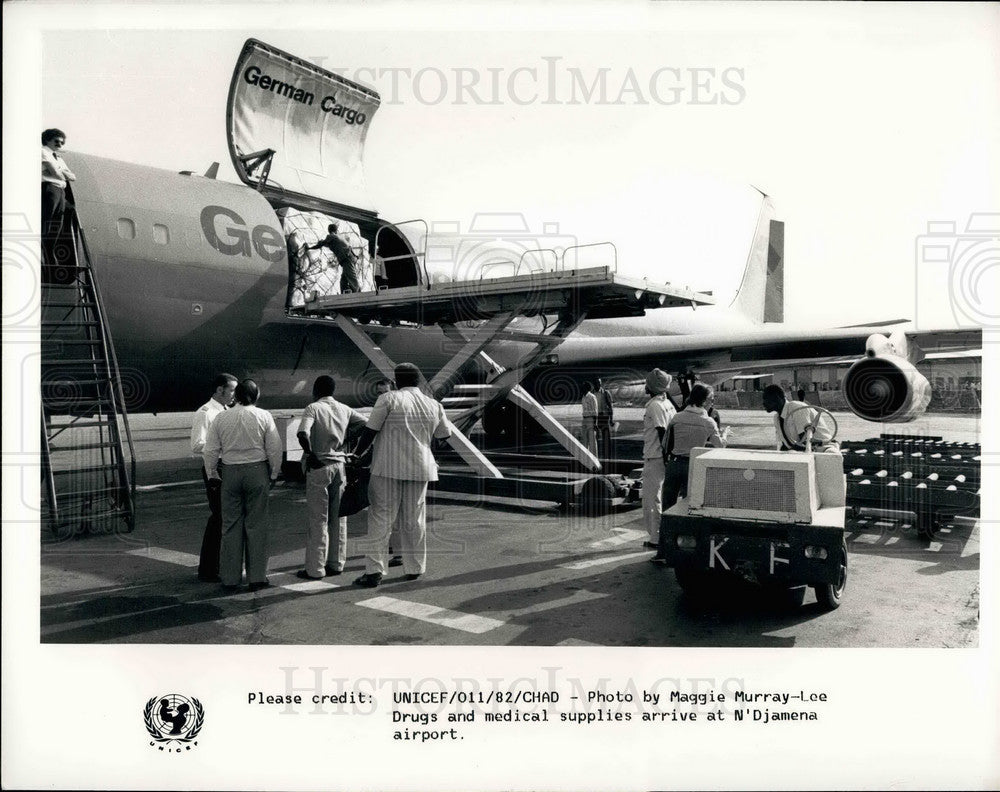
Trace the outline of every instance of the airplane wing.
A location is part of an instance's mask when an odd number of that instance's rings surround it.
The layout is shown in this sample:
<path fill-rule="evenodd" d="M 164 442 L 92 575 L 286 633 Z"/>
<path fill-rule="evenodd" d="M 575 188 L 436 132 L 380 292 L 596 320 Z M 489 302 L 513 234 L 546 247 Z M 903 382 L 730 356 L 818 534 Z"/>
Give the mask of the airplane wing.
<path fill-rule="evenodd" d="M 849 408 L 865 420 L 889 423 L 912 421 L 926 410 L 931 398 L 930 383 L 913 365 L 926 355 L 982 349 L 981 329 L 896 329 L 888 338 L 882 325 L 823 330 L 760 326 L 740 332 L 658 336 L 601 338 L 595 337 L 570 338 L 557 348 L 549 364 L 535 371 L 530 388 L 541 395 L 566 393 L 566 379 L 581 380 L 613 375 L 617 382 L 640 382 L 654 366 L 675 375 L 692 372 L 709 381 L 742 373 L 760 374 L 791 366 L 852 364 L 841 384 Z"/>
<path fill-rule="evenodd" d="M 557 350 L 559 364 L 590 367 L 659 368 L 672 372 L 691 370 L 695 372 L 753 370 L 768 366 L 830 362 L 835 359 L 852 362 L 864 356 L 866 341 L 872 335 L 884 333 L 885 329 L 881 324 L 825 330 L 765 326 L 737 333 L 634 337 L 609 339 L 597 337 L 569 338 Z M 983 345 L 981 329 L 908 330 L 900 328 L 909 342 L 927 354 L 978 349 Z"/>

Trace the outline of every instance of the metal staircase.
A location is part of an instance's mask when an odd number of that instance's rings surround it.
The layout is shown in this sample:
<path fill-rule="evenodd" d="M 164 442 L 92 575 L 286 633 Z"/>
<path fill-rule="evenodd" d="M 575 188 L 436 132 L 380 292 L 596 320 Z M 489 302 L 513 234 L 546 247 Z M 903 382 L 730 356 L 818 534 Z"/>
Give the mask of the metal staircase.
<path fill-rule="evenodd" d="M 47 263 L 42 278 L 41 365 L 41 465 L 43 480 L 42 524 L 59 539 L 82 534 L 131 532 L 135 525 L 135 456 L 113 343 L 103 310 L 100 291 L 83 232 L 74 215 L 54 247 L 56 261 Z"/>

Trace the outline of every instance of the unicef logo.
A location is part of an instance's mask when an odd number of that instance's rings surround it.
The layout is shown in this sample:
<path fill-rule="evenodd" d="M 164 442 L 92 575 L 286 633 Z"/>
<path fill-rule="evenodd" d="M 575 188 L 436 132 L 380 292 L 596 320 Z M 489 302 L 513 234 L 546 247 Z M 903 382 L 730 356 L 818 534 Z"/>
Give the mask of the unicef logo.
<path fill-rule="evenodd" d="M 159 750 L 163 751 L 178 752 L 191 749 L 192 745 L 198 745 L 195 740 L 202 727 L 204 720 L 204 709 L 198 699 L 173 693 L 151 698 L 144 707 L 144 720 L 148 733 L 153 739 L 149 746 L 159 745 Z"/>

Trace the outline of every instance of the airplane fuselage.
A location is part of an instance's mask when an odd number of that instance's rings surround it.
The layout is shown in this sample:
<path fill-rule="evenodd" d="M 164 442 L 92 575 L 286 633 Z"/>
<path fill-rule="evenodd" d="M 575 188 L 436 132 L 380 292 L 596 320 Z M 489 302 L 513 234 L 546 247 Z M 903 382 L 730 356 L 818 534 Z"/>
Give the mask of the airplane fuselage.
<path fill-rule="evenodd" d="M 213 377 L 221 370 L 258 380 L 264 407 L 299 407 L 311 401 L 311 383 L 319 374 L 332 374 L 337 382 L 337 395 L 345 402 L 362 405 L 374 401 L 374 383 L 382 376 L 329 320 L 292 317 L 285 312 L 290 270 L 284 238 L 274 209 L 259 193 L 247 187 L 100 158 L 77 155 L 70 158 L 78 179 L 73 188 L 77 212 L 91 252 L 124 381 L 131 383 L 130 409 L 155 412 L 192 410 L 207 399 Z M 408 359 L 426 367 L 442 359 L 440 330 L 388 329 L 382 347 L 394 359 Z"/>
<path fill-rule="evenodd" d="M 90 251 L 117 354 L 129 411 L 191 411 L 210 397 L 212 381 L 220 371 L 255 379 L 262 389 L 261 405 L 269 409 L 302 407 L 311 400 L 311 383 L 322 373 L 335 377 L 337 398 L 356 407 L 374 403 L 377 383 L 384 376 L 329 317 L 293 315 L 287 309 L 290 280 L 289 257 L 275 205 L 250 187 L 95 157 L 69 154 L 66 158 L 77 176 L 73 191 L 78 215 Z M 523 383 L 543 403 L 579 400 L 581 381 L 601 377 L 620 383 L 641 381 L 652 366 L 709 373 L 715 367 L 827 356 L 861 356 L 873 328 L 798 329 L 782 324 L 765 324 L 773 265 L 780 271 L 781 250 L 769 246 L 775 223 L 762 213 L 737 295 L 731 304 L 650 310 L 645 315 L 613 320 L 587 320 L 557 348 L 549 364 L 536 369 Z M 458 349 L 438 326 L 387 326 L 374 329 L 376 343 L 390 360 L 413 362 L 432 378 Z M 864 416 L 891 414 L 886 420 L 909 420 L 923 409 L 908 406 L 927 385 L 905 360 L 893 359 L 864 374 L 860 384 L 870 390 L 874 381 L 890 408 L 858 413 Z M 507 341 L 492 343 L 486 351 L 500 364 L 510 367 L 533 347 L 524 343 Z M 373 213 L 333 205 L 331 213 L 353 212 L 365 238 L 372 239 L 382 223 Z M 944 348 L 975 348 L 979 334 L 949 332 Z M 515 330 L 541 329 L 540 318 L 522 317 L 510 327 Z M 393 244 L 409 260 L 413 252 L 400 235 Z M 649 280 L 668 280 L 652 261 Z M 763 212 L 770 212 L 769 200 L 764 196 Z M 936 341 L 932 332 L 920 344 Z M 858 400 L 874 398 L 859 391 Z"/>
<path fill-rule="evenodd" d="M 310 402 L 312 381 L 321 374 L 331 374 L 336 379 L 338 399 L 360 407 L 374 402 L 374 385 L 383 376 L 329 319 L 292 316 L 286 310 L 289 279 L 289 259 L 279 221 L 271 204 L 256 190 L 240 185 L 79 154 L 68 157 L 78 178 L 73 190 L 78 214 L 92 256 L 124 381 L 131 383 L 129 409 L 154 412 L 192 410 L 208 398 L 212 379 L 220 370 L 254 378 L 261 387 L 264 407 L 297 408 Z M 378 342 L 390 359 L 411 361 L 433 374 L 453 353 L 439 327 L 386 327 Z M 660 335 L 673 331 L 675 311 L 651 311 L 647 316 L 611 322 L 593 321 L 593 329 L 607 327 L 609 335 Z M 685 332 L 691 332 L 691 322 L 718 330 L 749 323 L 712 306 L 694 312 L 682 308 Z M 505 343 L 490 351 L 502 364 L 512 364 L 528 347 Z M 572 337 L 561 348 L 569 361 L 574 358 Z M 522 319 L 523 326 L 536 320 Z"/>

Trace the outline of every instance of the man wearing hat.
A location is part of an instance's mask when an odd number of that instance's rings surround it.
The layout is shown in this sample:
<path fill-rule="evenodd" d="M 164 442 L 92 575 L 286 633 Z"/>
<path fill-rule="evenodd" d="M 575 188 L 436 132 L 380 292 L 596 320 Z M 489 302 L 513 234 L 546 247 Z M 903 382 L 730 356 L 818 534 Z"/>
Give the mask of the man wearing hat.
<path fill-rule="evenodd" d="M 670 375 L 658 368 L 652 370 L 646 377 L 645 390 L 651 397 L 646 406 L 643 421 L 643 458 L 642 499 L 644 522 L 648 537 L 642 546 L 657 550 L 662 508 L 662 487 L 665 476 L 665 468 L 663 444 L 669 422 L 676 412 L 667 394 L 671 379 Z"/>

